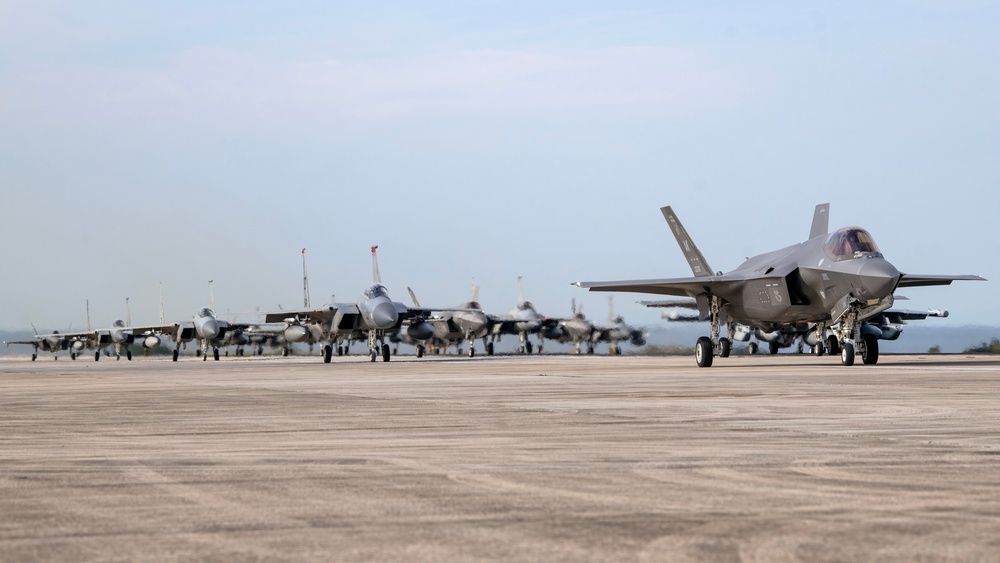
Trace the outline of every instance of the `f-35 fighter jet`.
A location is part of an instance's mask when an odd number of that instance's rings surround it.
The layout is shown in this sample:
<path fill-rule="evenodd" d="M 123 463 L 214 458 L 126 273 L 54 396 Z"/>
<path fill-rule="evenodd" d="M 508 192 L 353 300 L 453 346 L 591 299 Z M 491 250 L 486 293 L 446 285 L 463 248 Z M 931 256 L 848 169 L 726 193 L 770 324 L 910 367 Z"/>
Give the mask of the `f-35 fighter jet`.
<path fill-rule="evenodd" d="M 823 336 L 828 327 L 838 326 L 836 340 L 839 345 L 843 365 L 854 365 L 856 349 L 869 364 L 877 361 L 878 338 L 861 335 L 862 322 L 892 307 L 894 290 L 901 287 L 948 285 L 957 280 L 985 280 L 978 275 L 918 275 L 902 273 L 883 256 L 871 235 L 861 227 L 846 227 L 828 234 L 828 203 L 816 207 L 809 240 L 789 247 L 749 258 L 737 268 L 727 273 L 713 271 L 671 208 L 667 206 L 661 210 L 695 276 L 686 278 L 589 282 L 574 282 L 577 286 L 595 291 L 618 291 L 693 297 L 696 301 L 701 319 L 711 321 L 711 336 L 698 338 L 694 352 L 699 367 L 711 367 L 714 355 L 729 356 L 737 324 L 742 324 L 770 332 L 796 323 L 814 323 L 818 345 L 823 346 Z M 726 323 L 729 336 L 720 338 L 720 325 Z"/>

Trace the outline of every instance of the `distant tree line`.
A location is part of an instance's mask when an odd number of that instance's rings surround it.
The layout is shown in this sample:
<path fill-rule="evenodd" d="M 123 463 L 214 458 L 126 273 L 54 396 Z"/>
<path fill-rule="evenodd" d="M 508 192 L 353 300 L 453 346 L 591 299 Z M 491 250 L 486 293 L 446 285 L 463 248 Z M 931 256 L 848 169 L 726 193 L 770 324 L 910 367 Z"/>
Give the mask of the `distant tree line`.
<path fill-rule="evenodd" d="M 967 353 L 990 354 L 1000 354 L 1000 339 L 995 337 L 988 343 L 984 342 L 978 346 L 966 348 L 964 352 Z"/>

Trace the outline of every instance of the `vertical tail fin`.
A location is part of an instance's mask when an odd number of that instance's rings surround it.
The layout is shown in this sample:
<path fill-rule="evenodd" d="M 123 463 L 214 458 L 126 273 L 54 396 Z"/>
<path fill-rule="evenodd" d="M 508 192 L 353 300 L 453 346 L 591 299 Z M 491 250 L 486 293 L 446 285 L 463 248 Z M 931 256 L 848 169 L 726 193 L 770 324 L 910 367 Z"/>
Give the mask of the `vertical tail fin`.
<path fill-rule="evenodd" d="M 125 299 L 126 309 L 127 313 L 126 326 L 132 326 L 131 320 L 130 309 L 129 299 L 127 296 Z"/>
<path fill-rule="evenodd" d="M 302 253 L 303 271 L 303 280 L 304 302 L 304 307 L 309 308 L 310 306 L 310 298 L 309 291 L 308 278 L 306 264 L 305 248 L 303 248 L 301 252 Z"/>
<path fill-rule="evenodd" d="M 523 281 L 523 276 L 517 276 L 518 288 L 518 305 L 525 302 L 522 279 Z"/>
<path fill-rule="evenodd" d="M 407 289 L 413 303 L 415 307 L 419 308 L 421 307 L 413 290 L 408 286 Z"/>
<path fill-rule="evenodd" d="M 614 322 L 615 318 L 614 310 L 613 297 L 614 296 L 610 296 L 608 297 L 609 309 L 608 319 L 610 322 Z"/>
<path fill-rule="evenodd" d="M 373 265 L 373 281 L 376 283 L 381 283 L 380 273 L 379 270 L 377 256 L 377 245 L 373 245 L 371 248 L 372 257 Z"/>
<path fill-rule="evenodd" d="M 162 286 L 162 282 L 160 282 L 159 287 L 160 300 L 159 309 L 159 321 L 162 326 L 165 322 L 163 302 Z"/>
<path fill-rule="evenodd" d="M 829 203 L 817 205 L 814 212 L 814 215 L 809 237 L 810 240 L 818 236 L 825 235 L 829 232 Z"/>
<path fill-rule="evenodd" d="M 214 280 L 210 280 L 208 281 L 210 293 L 209 308 L 214 312 L 215 307 L 214 298 L 214 293 L 213 284 Z"/>
<path fill-rule="evenodd" d="M 474 278 L 472 278 L 471 285 L 471 301 L 478 302 L 479 286 L 476 286 L 474 282 Z"/>
<path fill-rule="evenodd" d="M 691 240 L 688 234 L 670 206 L 660 208 L 663 215 L 671 229 L 685 257 L 688 261 L 693 273 L 697 277 L 704 277 L 713 275 L 713 271 L 700 251 Z"/>

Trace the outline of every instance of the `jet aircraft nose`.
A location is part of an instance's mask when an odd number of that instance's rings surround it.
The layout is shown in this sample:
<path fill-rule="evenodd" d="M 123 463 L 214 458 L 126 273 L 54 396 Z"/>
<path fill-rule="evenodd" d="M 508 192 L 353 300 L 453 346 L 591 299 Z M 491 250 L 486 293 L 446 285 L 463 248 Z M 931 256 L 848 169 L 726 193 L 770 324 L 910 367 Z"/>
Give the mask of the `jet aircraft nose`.
<path fill-rule="evenodd" d="M 219 327 L 218 322 L 214 319 L 207 319 L 202 325 L 201 331 L 204 338 L 214 338 L 218 336 L 219 332 Z"/>
<path fill-rule="evenodd" d="M 889 295 L 895 288 L 900 276 L 899 271 L 890 263 L 883 259 L 871 259 L 863 263 L 859 272 L 865 293 L 870 297 L 875 298 L 883 298 Z"/>
<path fill-rule="evenodd" d="M 398 314 L 394 306 L 390 303 L 386 302 L 381 302 L 373 310 L 371 315 L 373 323 L 380 329 L 385 329 L 393 327 L 398 322 Z"/>

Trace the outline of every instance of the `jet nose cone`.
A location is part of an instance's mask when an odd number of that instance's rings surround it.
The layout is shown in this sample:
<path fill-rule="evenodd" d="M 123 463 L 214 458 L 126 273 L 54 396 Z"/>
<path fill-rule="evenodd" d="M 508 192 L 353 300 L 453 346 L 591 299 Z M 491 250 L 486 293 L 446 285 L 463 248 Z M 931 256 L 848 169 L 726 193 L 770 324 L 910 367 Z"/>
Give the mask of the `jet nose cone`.
<path fill-rule="evenodd" d="M 372 312 L 372 320 L 378 329 L 385 329 L 393 327 L 398 322 L 398 314 L 395 308 L 391 303 L 384 302 L 377 305 Z"/>
<path fill-rule="evenodd" d="M 885 260 L 879 259 L 874 259 L 864 263 L 859 273 L 866 293 L 869 297 L 880 298 L 888 296 L 895 288 L 900 276 L 899 272 L 892 264 Z"/>
<path fill-rule="evenodd" d="M 216 320 L 212 319 L 208 319 L 202 326 L 202 335 L 206 338 L 215 338 L 219 333 L 219 326 Z"/>

